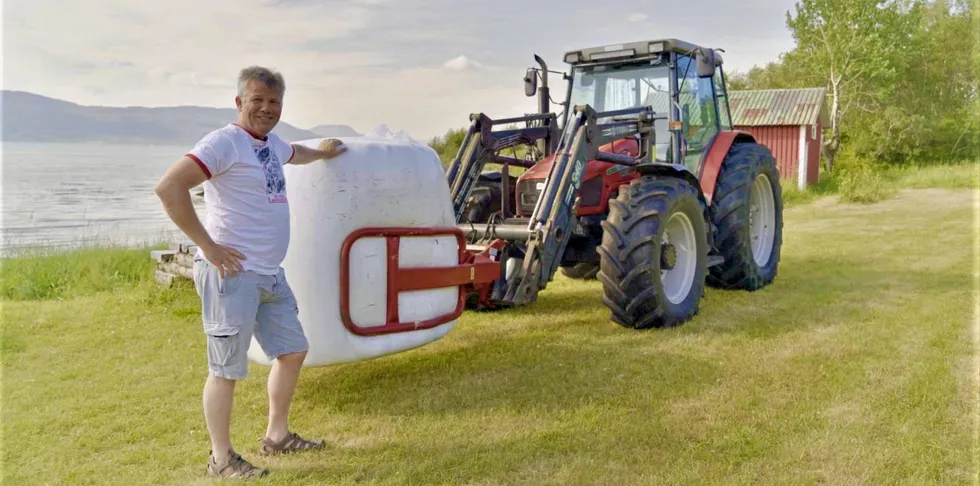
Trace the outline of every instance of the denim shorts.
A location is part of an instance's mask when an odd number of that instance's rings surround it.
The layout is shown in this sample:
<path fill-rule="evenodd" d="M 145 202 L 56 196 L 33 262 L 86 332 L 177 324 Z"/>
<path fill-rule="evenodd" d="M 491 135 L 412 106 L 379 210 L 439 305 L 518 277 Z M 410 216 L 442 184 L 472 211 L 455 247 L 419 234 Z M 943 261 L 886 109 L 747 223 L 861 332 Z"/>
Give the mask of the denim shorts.
<path fill-rule="evenodd" d="M 205 260 L 197 259 L 194 263 L 194 281 L 197 292 L 201 299 L 203 328 L 207 338 L 207 356 L 210 373 L 228 379 L 239 380 L 247 377 L 247 354 L 253 335 L 269 360 L 274 360 L 281 355 L 308 350 L 308 343 L 299 320 L 296 300 L 281 267 L 276 275 L 263 275 L 249 270 L 222 278 L 215 267 Z"/>

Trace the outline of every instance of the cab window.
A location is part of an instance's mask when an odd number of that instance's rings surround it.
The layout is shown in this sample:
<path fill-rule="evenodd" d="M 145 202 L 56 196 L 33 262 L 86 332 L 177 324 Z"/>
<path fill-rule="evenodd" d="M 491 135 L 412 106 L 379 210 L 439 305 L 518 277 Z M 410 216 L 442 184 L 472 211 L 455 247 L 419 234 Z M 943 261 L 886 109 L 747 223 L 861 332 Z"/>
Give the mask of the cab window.
<path fill-rule="evenodd" d="M 697 173 L 701 158 L 719 131 L 718 108 L 715 97 L 713 78 L 701 78 L 697 76 L 696 61 L 692 56 L 678 55 L 677 73 L 679 90 L 680 117 L 683 125 L 681 152 L 683 163 L 692 172 Z"/>

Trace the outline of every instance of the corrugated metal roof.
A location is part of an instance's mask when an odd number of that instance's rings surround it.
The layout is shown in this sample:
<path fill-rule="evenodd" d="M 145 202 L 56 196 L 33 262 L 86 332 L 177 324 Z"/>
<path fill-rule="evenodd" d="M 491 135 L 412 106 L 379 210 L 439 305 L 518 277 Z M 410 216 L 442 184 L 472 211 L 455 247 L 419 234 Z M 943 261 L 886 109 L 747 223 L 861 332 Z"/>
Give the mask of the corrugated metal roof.
<path fill-rule="evenodd" d="M 815 124 L 819 115 L 823 125 L 827 126 L 827 112 L 825 100 L 826 88 L 807 88 L 803 89 L 786 89 L 731 91 L 728 94 L 733 126 L 797 126 Z M 667 93 L 650 91 L 644 100 L 644 105 L 651 105 L 655 113 L 667 113 L 669 109 L 669 97 Z M 687 107 L 689 119 L 700 120 L 700 104 L 693 93 L 684 92 L 680 94 L 680 104 Z M 607 103 L 619 107 L 630 106 L 632 93 L 628 91 L 621 94 L 617 92 L 607 96 Z"/>
<path fill-rule="evenodd" d="M 729 101 L 733 124 L 737 126 L 752 126 L 809 125 L 815 124 L 819 118 L 823 124 L 827 125 L 827 118 L 825 98 L 826 88 L 804 88 L 802 89 L 785 89 L 729 91 Z"/>
<path fill-rule="evenodd" d="M 670 98 L 668 93 L 650 91 L 644 101 L 644 105 L 650 105 L 655 113 L 665 114 L 669 112 Z M 693 94 L 684 92 L 679 97 L 681 106 L 687 105 L 692 119 L 699 119 L 700 115 L 699 109 L 700 105 Z"/>

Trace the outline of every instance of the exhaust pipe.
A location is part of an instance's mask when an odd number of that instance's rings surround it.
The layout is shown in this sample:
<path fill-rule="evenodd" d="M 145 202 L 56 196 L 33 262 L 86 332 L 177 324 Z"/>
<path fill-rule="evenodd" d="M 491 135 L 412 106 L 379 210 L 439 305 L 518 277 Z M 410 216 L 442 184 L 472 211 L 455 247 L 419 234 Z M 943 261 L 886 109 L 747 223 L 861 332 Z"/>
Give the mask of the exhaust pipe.
<path fill-rule="evenodd" d="M 548 70 L 546 61 L 538 55 L 534 53 L 534 58 L 541 68 L 541 85 L 538 92 L 539 113 L 544 114 L 550 112 L 550 90 L 548 86 Z M 548 139 L 542 139 L 537 141 L 537 146 L 539 153 L 548 155 Z"/>
<path fill-rule="evenodd" d="M 539 113 L 548 113 L 550 110 L 550 96 L 548 84 L 548 70 L 546 62 L 539 55 L 535 54 L 534 57 L 535 61 L 541 66 L 541 76 L 542 80 L 538 95 L 539 100 Z"/>

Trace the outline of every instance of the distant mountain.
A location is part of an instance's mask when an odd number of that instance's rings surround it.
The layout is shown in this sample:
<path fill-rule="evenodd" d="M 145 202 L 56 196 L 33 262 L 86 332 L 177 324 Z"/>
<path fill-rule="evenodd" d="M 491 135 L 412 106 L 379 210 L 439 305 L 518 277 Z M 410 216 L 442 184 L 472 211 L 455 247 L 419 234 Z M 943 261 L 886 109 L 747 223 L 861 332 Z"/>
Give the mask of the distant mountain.
<path fill-rule="evenodd" d="M 320 137 L 355 137 L 364 135 L 346 125 L 333 125 L 325 124 L 323 125 L 319 125 L 309 130 Z"/>
<path fill-rule="evenodd" d="M 236 109 L 192 106 L 166 107 L 118 107 L 86 106 L 26 92 L 3 90 L 2 95 L 2 140 L 7 141 L 40 142 L 90 142 L 167 145 L 173 144 L 182 145 L 193 144 L 207 133 L 237 119 Z M 288 141 L 343 135 L 321 135 L 280 121 L 273 132 Z M 345 129 L 355 134 L 354 130 L 344 125 L 332 125 L 332 129 L 338 132 Z"/>

